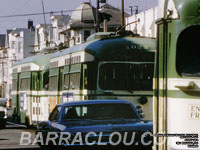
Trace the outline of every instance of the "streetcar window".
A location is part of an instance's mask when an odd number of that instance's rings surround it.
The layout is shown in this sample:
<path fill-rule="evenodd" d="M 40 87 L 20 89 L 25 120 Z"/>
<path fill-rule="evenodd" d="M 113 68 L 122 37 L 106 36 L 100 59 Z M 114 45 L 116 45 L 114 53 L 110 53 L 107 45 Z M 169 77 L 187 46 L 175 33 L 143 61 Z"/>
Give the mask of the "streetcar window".
<path fill-rule="evenodd" d="M 97 64 L 93 62 L 92 63 L 84 64 L 83 75 L 83 89 L 94 90 L 96 90 L 97 72 Z"/>
<path fill-rule="evenodd" d="M 65 74 L 64 77 L 64 90 L 69 89 L 69 81 L 70 77 L 69 79 L 69 74 Z"/>
<path fill-rule="evenodd" d="M 99 81 L 100 88 L 107 90 L 152 90 L 152 86 L 153 68 L 153 63 L 151 64 L 139 64 L 113 63 L 108 63 L 100 66 Z"/>
<path fill-rule="evenodd" d="M 70 89 L 79 89 L 80 87 L 80 72 L 76 72 L 78 73 L 71 73 L 70 76 Z"/>
<path fill-rule="evenodd" d="M 177 43 L 177 48 L 176 63 L 176 67 L 177 71 L 180 75 L 191 76 L 200 76 L 200 46 L 198 37 L 200 34 L 200 26 L 191 26 L 186 29 L 179 35 Z"/>
<path fill-rule="evenodd" d="M 33 107 L 33 115 L 35 115 L 35 107 Z"/>
<path fill-rule="evenodd" d="M 12 90 L 17 90 L 17 79 L 13 79 L 12 82 Z"/>
<path fill-rule="evenodd" d="M 43 75 L 43 87 L 46 91 L 47 90 L 49 85 L 47 84 L 49 84 L 49 80 L 48 75 L 49 77 L 49 72 L 45 72 Z"/>
<path fill-rule="evenodd" d="M 79 89 L 80 87 L 80 73 L 73 73 L 69 74 L 65 74 L 64 77 L 64 90 L 67 89 Z"/>
<path fill-rule="evenodd" d="M 23 78 L 21 79 L 20 88 L 22 90 L 30 90 L 31 81 L 30 78 Z"/>
<path fill-rule="evenodd" d="M 38 82 L 37 75 L 36 73 L 33 73 L 32 80 L 32 90 L 37 90 L 38 89 L 37 82 Z"/>
<path fill-rule="evenodd" d="M 52 91 L 57 90 L 58 86 L 58 77 L 56 76 L 53 76 L 49 77 L 49 90 Z"/>

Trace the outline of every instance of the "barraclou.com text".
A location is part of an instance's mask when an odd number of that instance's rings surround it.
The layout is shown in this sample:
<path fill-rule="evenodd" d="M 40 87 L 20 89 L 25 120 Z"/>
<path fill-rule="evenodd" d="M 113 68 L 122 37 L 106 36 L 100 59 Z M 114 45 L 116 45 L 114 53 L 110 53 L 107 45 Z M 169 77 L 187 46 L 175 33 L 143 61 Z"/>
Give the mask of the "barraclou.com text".
<path fill-rule="evenodd" d="M 152 142 L 152 141 L 148 139 L 153 136 L 151 132 L 147 132 L 143 133 L 140 137 L 140 139 L 139 141 L 137 136 L 137 141 L 135 141 L 136 137 L 136 133 L 134 131 L 131 136 L 128 136 L 128 132 L 125 132 L 123 135 L 119 132 L 114 132 L 106 136 L 108 137 L 106 143 L 105 140 L 104 142 L 102 138 L 105 134 L 102 132 L 98 133 L 98 134 L 94 132 L 89 132 L 85 135 L 83 137 L 81 132 L 77 132 L 76 134 L 72 136 L 71 133 L 67 132 L 60 132 L 59 134 L 55 132 L 48 132 L 48 133 L 44 138 L 42 132 L 38 132 L 33 138 L 31 133 L 29 132 L 22 132 L 21 135 L 20 141 L 20 145 L 34 145 L 37 143 L 41 145 L 49 145 L 50 143 L 54 145 L 66 146 L 75 145 L 105 145 L 110 144 L 114 146 L 119 144 L 123 144 L 128 146 L 131 145 L 135 144 L 136 145 L 141 144 L 147 146 L 153 143 Z M 94 138 L 98 140 L 90 140 Z"/>

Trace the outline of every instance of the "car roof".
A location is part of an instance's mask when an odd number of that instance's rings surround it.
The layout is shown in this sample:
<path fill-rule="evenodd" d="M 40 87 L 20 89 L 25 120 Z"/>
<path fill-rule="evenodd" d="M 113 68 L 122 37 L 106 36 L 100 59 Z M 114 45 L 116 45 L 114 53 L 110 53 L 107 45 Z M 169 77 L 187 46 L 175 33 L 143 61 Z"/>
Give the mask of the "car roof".
<path fill-rule="evenodd" d="M 132 104 L 130 102 L 123 100 L 118 100 L 116 99 L 112 100 L 108 100 L 105 99 L 101 100 L 84 100 L 69 102 L 65 102 L 57 105 L 59 106 L 63 106 L 61 105 L 67 106 L 80 105 L 95 104 L 110 104 L 119 103 L 117 104 L 121 103 L 126 104 Z"/>

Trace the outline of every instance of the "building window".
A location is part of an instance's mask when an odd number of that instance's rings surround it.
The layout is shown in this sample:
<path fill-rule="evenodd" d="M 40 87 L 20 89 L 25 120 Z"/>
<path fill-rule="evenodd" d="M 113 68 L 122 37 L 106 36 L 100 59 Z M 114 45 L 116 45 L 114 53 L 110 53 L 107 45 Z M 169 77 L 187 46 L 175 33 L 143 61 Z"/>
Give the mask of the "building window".
<path fill-rule="evenodd" d="M 61 38 L 59 37 L 61 36 L 58 32 L 58 40 L 59 42 Z"/>
<path fill-rule="evenodd" d="M 78 43 L 80 43 L 81 42 L 79 32 L 78 31 L 74 31 L 75 42 Z"/>
<path fill-rule="evenodd" d="M 11 49 L 15 49 L 15 41 L 11 41 Z"/>
<path fill-rule="evenodd" d="M 45 41 L 45 36 L 44 38 L 45 34 L 43 32 L 42 34 L 41 32 L 40 37 L 41 42 Z"/>
<path fill-rule="evenodd" d="M 89 30 L 84 30 L 84 40 L 85 42 L 90 35 L 91 35 L 91 31 Z"/>
<path fill-rule="evenodd" d="M 23 49 L 22 44 L 22 42 L 19 42 L 18 45 L 18 53 L 21 53 L 22 51 L 22 47 Z"/>

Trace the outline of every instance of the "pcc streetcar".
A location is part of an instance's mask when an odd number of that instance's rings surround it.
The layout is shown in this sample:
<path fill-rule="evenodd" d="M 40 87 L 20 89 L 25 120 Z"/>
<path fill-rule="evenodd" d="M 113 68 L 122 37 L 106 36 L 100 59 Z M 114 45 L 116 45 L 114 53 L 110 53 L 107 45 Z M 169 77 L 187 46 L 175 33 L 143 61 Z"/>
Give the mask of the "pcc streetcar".
<path fill-rule="evenodd" d="M 114 35 L 112 33 L 105 35 L 107 34 L 96 34 L 89 38 L 87 42 L 83 44 L 72 47 L 61 52 L 58 52 L 52 55 L 50 60 L 49 81 L 49 98 L 51 110 L 55 105 L 56 103 L 70 101 L 100 99 L 123 99 L 132 102 L 135 106 L 140 105 L 145 115 L 145 119 L 152 120 L 153 116 L 152 111 L 152 82 L 154 66 L 155 43 L 155 39 L 149 38 Z"/>
<path fill-rule="evenodd" d="M 200 46 L 198 38 L 200 34 L 200 0 L 159 0 L 158 15 L 159 17 L 157 21 L 158 30 L 157 35 L 157 50 L 155 75 L 154 80 L 154 132 L 155 136 L 154 145 L 154 150 L 177 150 L 200 149 L 199 144 L 200 126 L 200 57 Z"/>
<path fill-rule="evenodd" d="M 46 86 L 48 85 L 49 66 L 50 54 L 47 54 L 43 53 L 38 55 L 37 55 L 23 59 L 18 62 L 14 63 L 13 67 L 12 84 L 12 89 L 11 93 L 12 99 L 12 106 L 13 114 L 12 112 L 13 117 L 18 118 L 21 123 L 25 123 L 27 126 L 35 124 L 39 121 L 43 120 L 47 120 L 49 115 L 48 101 L 47 94 L 47 90 Z"/>
<path fill-rule="evenodd" d="M 25 71 L 30 74 L 42 72 L 43 74 L 38 81 L 33 78 L 31 79 L 30 83 L 26 89 L 31 93 L 35 92 L 33 85 L 40 81 L 40 88 L 36 89 L 37 95 L 37 100 L 34 100 L 34 96 L 26 102 L 24 101 L 27 107 L 27 112 L 25 117 L 32 124 L 48 119 L 48 115 L 57 104 L 62 102 L 83 100 L 102 99 L 123 99 L 132 102 L 135 106 L 139 106 L 143 111 L 146 120 L 153 120 L 152 105 L 153 90 L 152 92 L 155 48 L 155 39 L 136 36 L 129 32 L 127 36 L 124 32 L 119 32 L 119 34 L 109 33 L 98 33 L 89 37 L 86 43 L 78 45 L 50 54 L 41 54 L 41 58 L 37 58 L 40 55 L 32 56 L 38 60 L 46 59 L 47 61 L 39 67 L 37 71 L 33 70 Z M 15 64 L 13 70 L 18 68 L 18 74 L 13 73 L 13 82 L 18 81 L 18 86 L 21 84 L 20 72 L 21 64 L 25 66 L 29 63 L 25 61 L 26 59 Z M 18 105 L 15 105 L 17 114 L 22 118 L 23 112 L 20 108 L 19 100 L 15 100 Z M 24 92 L 19 86 L 17 90 L 12 92 L 19 93 L 14 97 L 23 97 L 19 95 Z M 21 98 L 20 103 L 24 103 Z"/>

